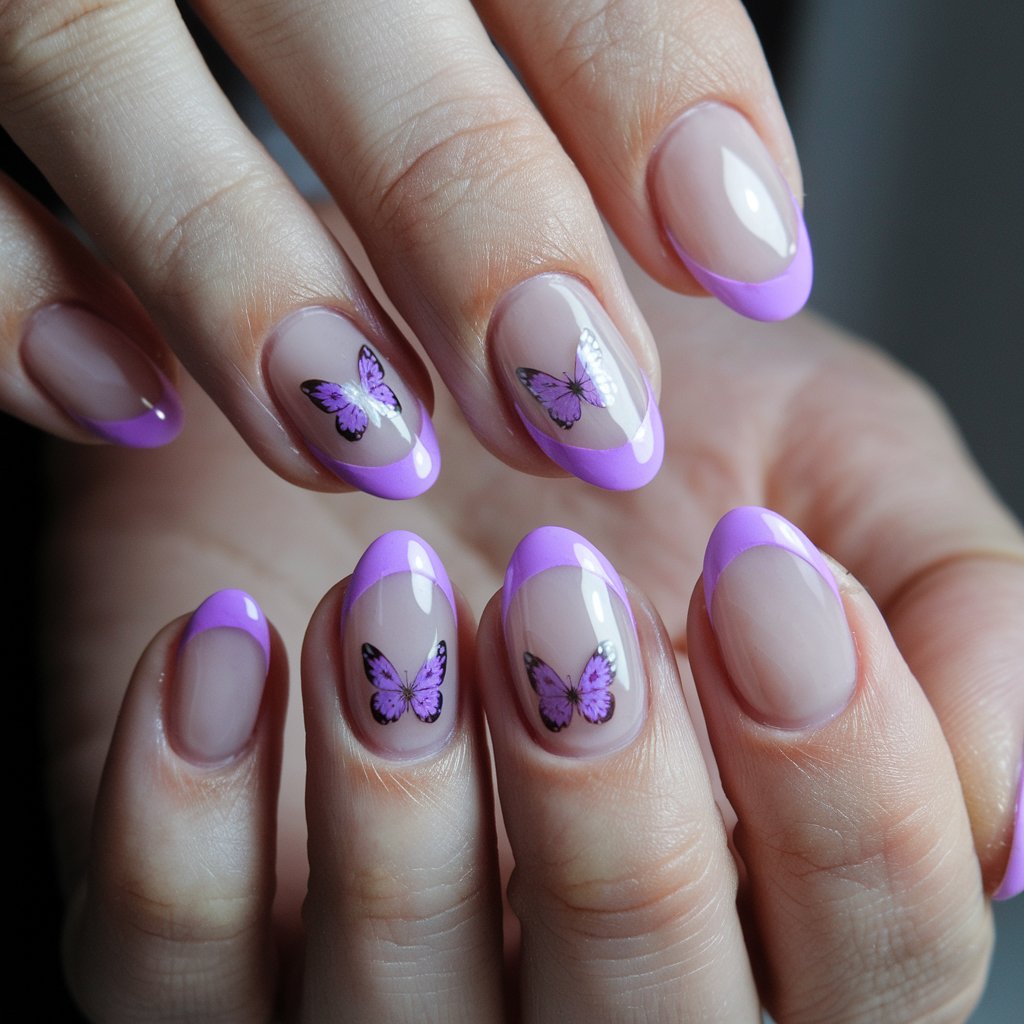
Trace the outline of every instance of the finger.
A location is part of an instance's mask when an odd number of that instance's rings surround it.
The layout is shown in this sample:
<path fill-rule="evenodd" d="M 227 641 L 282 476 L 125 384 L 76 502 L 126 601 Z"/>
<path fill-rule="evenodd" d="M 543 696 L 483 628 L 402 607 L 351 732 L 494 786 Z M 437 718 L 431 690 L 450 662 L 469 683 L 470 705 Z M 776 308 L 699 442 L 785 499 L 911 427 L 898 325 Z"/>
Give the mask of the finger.
<path fill-rule="evenodd" d="M 437 448 L 429 418 L 430 382 L 422 366 L 367 291 L 327 231 L 244 126 L 215 85 L 171 0 L 83 4 L 78 0 L 60 0 L 52 4 L 8 3 L 0 13 L 0 119 L 25 152 L 31 157 L 145 305 L 181 359 L 266 463 L 294 483 L 323 490 L 338 489 L 337 479 L 384 497 L 410 497 L 428 488 L 439 471 Z"/>
<path fill-rule="evenodd" d="M 660 464 L 664 437 L 656 404 L 657 364 L 648 330 L 625 285 L 584 182 L 496 51 L 467 0 L 408 5 L 395 0 L 377 4 L 237 1 L 198 7 L 315 167 L 355 228 L 390 299 L 425 346 L 479 437 L 498 455 L 517 467 L 544 472 L 542 452 L 561 467 L 594 484 L 621 490 L 650 481 Z M 366 41 L 380 39 L 382 23 L 387 25 L 386 52 Z"/>
<path fill-rule="evenodd" d="M 456 600 L 441 562 L 429 546 L 414 534 L 398 531 L 383 535 L 368 548 L 347 584 L 331 590 L 312 617 L 303 652 L 304 701 L 307 733 L 307 815 L 309 827 L 310 881 L 304 913 L 307 943 L 302 1010 L 304 1021 L 332 1019 L 343 1005 L 348 1021 L 488 1021 L 501 1019 L 501 929 L 493 819 L 486 743 L 460 646 L 471 634 L 472 622 L 456 623 Z"/>
<path fill-rule="evenodd" d="M 691 601 L 688 629 L 690 659 L 726 793 L 739 818 L 734 840 L 745 864 L 764 995 L 769 1011 L 778 1021 L 965 1020 L 982 992 L 992 945 L 992 927 L 953 759 L 936 718 L 866 592 L 848 574 L 836 576 L 807 538 L 778 514 L 750 507 L 733 510 L 717 526 L 708 545 L 702 588 Z"/>
<path fill-rule="evenodd" d="M 152 447 L 171 442 L 182 428 L 180 398 L 165 373 L 174 376 L 173 358 L 124 284 L 88 252 L 35 201 L 0 174 L 0 409 L 67 440 L 86 441 L 100 439 L 133 447 Z"/>
<path fill-rule="evenodd" d="M 71 906 L 65 937 L 65 962 L 72 991 L 90 1019 L 131 1022 L 188 1018 L 214 1022 L 268 1019 L 273 1005 L 275 960 L 269 928 L 274 885 L 274 835 L 286 683 L 283 651 L 254 600 L 240 591 L 220 591 L 204 602 L 187 622 L 175 622 L 159 633 L 142 658 L 129 688 L 111 747 L 96 808 L 88 868 Z"/>
<path fill-rule="evenodd" d="M 542 527 L 525 537 L 511 559 L 501 599 L 488 605 L 479 633 L 478 665 L 493 744 L 503 813 L 516 862 L 509 898 L 522 924 L 522 997 L 525 1021 L 760 1020 L 758 1002 L 735 908 L 736 873 L 695 736 L 684 706 L 671 645 L 652 608 L 634 591 L 631 603 L 614 569 L 583 537 L 558 527 Z"/>
<path fill-rule="evenodd" d="M 1024 887 L 1018 864 L 1024 853 L 1024 830 L 1019 826 L 1024 742 L 1024 689 L 1019 684 L 1019 667 L 1024 659 L 1024 535 L 969 459 L 947 416 L 922 386 L 860 357 L 857 376 L 865 385 L 848 399 L 847 436 L 825 430 L 807 432 L 807 422 L 825 423 L 825 388 L 807 388 L 789 404 L 792 424 L 774 462 L 772 492 L 790 496 L 785 512 L 856 572 L 879 602 L 900 649 L 938 714 L 956 760 L 987 891 L 1009 896 Z M 838 459 L 835 453 L 852 435 L 858 439 L 853 457 Z M 846 373 L 842 364 L 830 367 L 827 373 Z M 1002 889 L 1009 872 L 1013 883 Z"/>
<path fill-rule="evenodd" d="M 742 5 L 734 0 L 632 0 L 611 4 L 603 0 L 569 2 L 477 0 L 487 24 L 523 74 L 531 92 L 583 174 L 612 227 L 644 269 L 667 287 L 693 293 L 697 284 L 737 311 L 759 319 L 783 319 L 800 310 L 809 295 L 812 272 L 811 250 L 799 203 L 802 185 L 793 142 L 757 37 Z"/>

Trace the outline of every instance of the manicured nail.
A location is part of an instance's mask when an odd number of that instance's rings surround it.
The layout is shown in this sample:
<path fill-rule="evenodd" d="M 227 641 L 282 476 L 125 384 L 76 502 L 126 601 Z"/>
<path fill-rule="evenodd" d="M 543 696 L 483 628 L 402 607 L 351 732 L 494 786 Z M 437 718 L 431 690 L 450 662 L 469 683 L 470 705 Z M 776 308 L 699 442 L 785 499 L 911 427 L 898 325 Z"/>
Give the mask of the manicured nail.
<path fill-rule="evenodd" d="M 325 307 L 313 307 L 291 314 L 273 330 L 267 371 L 273 392 L 318 461 L 343 480 L 368 493 L 388 499 L 412 498 L 424 492 L 435 482 L 441 464 L 432 422 L 422 402 L 414 395 L 377 348 L 346 316 Z"/>
<path fill-rule="evenodd" d="M 693 107 L 670 125 L 655 148 L 650 179 L 654 202 L 669 240 L 690 272 L 711 294 L 736 311 L 758 320 L 782 320 L 802 309 L 811 291 L 813 265 L 810 244 L 800 207 L 760 138 L 743 115 L 730 106 L 709 102 Z"/>
<path fill-rule="evenodd" d="M 169 710 L 169 728 L 175 747 L 184 758 L 198 764 L 214 764 L 229 760 L 244 749 L 253 733 L 260 709 L 270 658 L 269 630 L 266 618 L 256 601 L 243 591 L 230 589 L 216 592 L 199 606 L 190 619 L 181 638 Z"/>
<path fill-rule="evenodd" d="M 179 397 L 170 383 L 152 362 L 119 328 L 81 306 L 60 303 L 41 308 L 29 319 L 21 344 L 21 355 L 27 371 L 38 386 L 75 422 L 107 441 L 133 448 L 151 448 L 170 443 L 181 430 L 183 419 Z"/>
<path fill-rule="evenodd" d="M 1024 755 L 1022 755 L 1021 776 L 1017 788 L 1013 830 L 1010 852 L 1004 876 L 998 888 L 993 894 L 993 899 L 1003 901 L 1008 900 L 1024 892 Z"/>
<path fill-rule="evenodd" d="M 455 598 L 445 570 L 436 552 L 421 538 L 408 531 L 392 531 L 380 537 L 369 546 L 357 564 L 344 597 L 341 614 L 344 703 L 356 734 L 371 751 L 385 757 L 403 759 L 428 756 L 445 747 L 454 730 L 458 705 L 457 618 Z"/>
<path fill-rule="evenodd" d="M 499 302 L 492 321 L 491 344 L 498 371 L 530 436 L 553 462 L 587 482 L 610 490 L 631 490 L 642 486 L 655 477 L 663 458 L 664 438 L 661 419 L 651 388 L 618 329 L 591 291 L 574 277 L 546 272 L 516 285 Z"/>
<path fill-rule="evenodd" d="M 623 584 L 608 560 L 582 536 L 564 528 L 549 526 L 536 529 L 521 541 L 509 562 L 502 593 L 502 619 L 514 686 L 523 716 L 539 744 L 555 754 L 582 756 L 602 755 L 628 744 L 639 732 L 646 713 L 646 680 L 642 669 L 634 619 Z"/>
<path fill-rule="evenodd" d="M 777 514 L 764 508 L 740 507 L 726 514 L 714 528 L 705 554 L 703 579 L 707 610 L 733 685 L 752 716 L 768 725 L 785 729 L 800 729 L 820 725 L 839 714 L 853 697 L 857 675 L 856 654 L 835 578 L 818 550 L 799 529 Z"/>

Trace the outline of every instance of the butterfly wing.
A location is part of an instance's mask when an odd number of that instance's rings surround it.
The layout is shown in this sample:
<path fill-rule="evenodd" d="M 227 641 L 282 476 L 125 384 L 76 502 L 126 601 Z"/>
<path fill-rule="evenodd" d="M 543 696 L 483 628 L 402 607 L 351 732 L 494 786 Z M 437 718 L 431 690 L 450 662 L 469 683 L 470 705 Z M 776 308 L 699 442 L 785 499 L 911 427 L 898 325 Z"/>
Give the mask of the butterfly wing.
<path fill-rule="evenodd" d="M 377 688 L 370 701 L 371 714 L 379 724 L 387 724 L 398 720 L 409 706 L 409 702 L 403 693 L 401 679 L 397 671 L 387 657 L 372 644 L 364 643 L 361 649 L 365 674 L 370 682 Z"/>
<path fill-rule="evenodd" d="M 569 429 L 580 419 L 582 410 L 580 399 L 572 390 L 568 381 L 554 377 L 542 371 L 525 367 L 519 367 L 516 372 L 518 379 L 541 404 L 554 422 L 564 429 Z"/>
<path fill-rule="evenodd" d="M 559 732 L 571 723 L 573 712 L 573 705 L 569 687 L 550 666 L 530 652 L 524 652 L 524 661 L 528 677 L 532 687 L 539 697 L 539 714 L 545 726 L 552 732 Z"/>
<path fill-rule="evenodd" d="M 300 389 L 321 411 L 335 415 L 336 431 L 348 440 L 355 441 L 361 438 L 368 424 L 368 419 L 353 381 L 342 385 L 333 382 L 315 379 L 302 382 Z"/>
<path fill-rule="evenodd" d="M 615 699 L 609 688 L 615 677 L 617 660 L 617 653 L 613 643 L 608 640 L 600 643 L 586 664 L 580 677 L 578 687 L 580 712 L 586 720 L 594 724 L 600 724 L 609 720 L 614 713 Z"/>
<path fill-rule="evenodd" d="M 413 693 L 411 700 L 412 710 L 421 721 L 428 723 L 436 721 L 440 714 L 443 701 L 443 696 L 440 689 L 445 677 L 447 661 L 447 649 L 445 641 L 439 641 L 433 648 L 418 672 L 412 685 Z"/>
<path fill-rule="evenodd" d="M 591 405 L 603 409 L 613 404 L 617 388 L 615 382 L 604 367 L 604 356 L 598 340 L 592 331 L 584 329 L 581 333 L 576 352 L 576 382 L 582 388 L 583 398 Z"/>
<path fill-rule="evenodd" d="M 393 390 L 384 381 L 384 369 L 378 358 L 368 346 L 363 345 L 359 351 L 358 368 L 361 387 L 374 406 L 376 412 L 381 416 L 392 418 L 401 412 L 401 405 Z"/>

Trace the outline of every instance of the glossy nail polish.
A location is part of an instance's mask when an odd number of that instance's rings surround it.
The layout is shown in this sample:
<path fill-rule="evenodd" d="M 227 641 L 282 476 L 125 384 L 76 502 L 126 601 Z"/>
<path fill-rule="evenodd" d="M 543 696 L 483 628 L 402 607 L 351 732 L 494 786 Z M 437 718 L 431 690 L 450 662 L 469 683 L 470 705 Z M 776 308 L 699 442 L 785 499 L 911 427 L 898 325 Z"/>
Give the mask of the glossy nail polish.
<path fill-rule="evenodd" d="M 192 615 L 181 638 L 169 703 L 169 730 L 174 746 L 185 759 L 198 764 L 217 764 L 237 756 L 250 741 L 259 714 L 270 658 L 269 628 L 264 614 L 254 599 L 243 591 L 230 589 L 213 593 Z"/>
<path fill-rule="evenodd" d="M 148 357 L 113 324 L 79 305 L 59 303 L 39 309 L 28 321 L 21 344 L 21 356 L 27 371 L 38 386 L 77 423 L 104 440 L 128 447 L 151 448 L 170 443 L 181 430 L 183 419 L 180 401 L 173 387 Z"/>
<path fill-rule="evenodd" d="M 732 309 L 756 320 L 782 320 L 802 309 L 810 293 L 813 275 L 813 259 L 802 211 L 765 146 L 745 117 L 729 105 L 709 102 L 695 106 L 670 125 L 653 151 L 650 179 L 651 195 L 664 229 L 677 254 L 699 283 Z"/>
<path fill-rule="evenodd" d="M 497 371 L 529 435 L 553 462 L 589 483 L 612 490 L 631 490 L 647 484 L 656 474 L 663 458 L 664 438 L 660 415 L 651 388 L 618 329 L 591 291 L 577 278 L 548 272 L 523 281 L 508 292 L 496 306 L 491 329 L 491 345 Z"/>
<path fill-rule="evenodd" d="M 993 899 L 1003 901 L 1010 899 L 1024 892 L 1024 755 L 1022 755 L 1021 774 L 1017 790 L 1014 814 L 1013 831 L 1009 856 L 1003 878 L 999 886 L 993 894 Z"/>
<path fill-rule="evenodd" d="M 424 492 L 435 482 L 441 464 L 432 422 L 422 402 L 414 395 L 377 347 L 344 315 L 324 307 L 311 307 L 292 314 L 274 329 L 270 341 L 268 376 L 275 397 L 297 428 L 313 456 L 339 478 L 368 493 L 385 498 L 408 499 Z"/>
<path fill-rule="evenodd" d="M 748 713 L 765 724 L 786 730 L 819 726 L 843 711 L 854 694 L 857 676 L 856 654 L 836 580 L 817 548 L 792 524 L 767 508 L 741 507 L 726 514 L 713 530 L 705 555 L 703 580 L 707 611 L 732 682 Z"/>
<path fill-rule="evenodd" d="M 599 756 L 627 745 L 639 733 L 646 714 L 646 683 L 637 642 L 635 622 L 624 586 L 608 560 L 585 538 L 562 527 L 547 526 L 534 530 L 521 541 L 509 562 L 502 593 L 502 617 L 516 703 L 536 742 L 553 753 L 576 756 Z"/>
<path fill-rule="evenodd" d="M 458 707 L 457 619 L 455 598 L 447 574 L 437 554 L 421 537 L 406 531 L 392 531 L 374 541 L 359 560 L 345 594 L 341 614 L 341 638 L 343 657 L 343 697 L 349 719 L 358 737 L 372 752 L 388 758 L 407 759 L 429 756 L 445 746 L 453 733 Z"/>

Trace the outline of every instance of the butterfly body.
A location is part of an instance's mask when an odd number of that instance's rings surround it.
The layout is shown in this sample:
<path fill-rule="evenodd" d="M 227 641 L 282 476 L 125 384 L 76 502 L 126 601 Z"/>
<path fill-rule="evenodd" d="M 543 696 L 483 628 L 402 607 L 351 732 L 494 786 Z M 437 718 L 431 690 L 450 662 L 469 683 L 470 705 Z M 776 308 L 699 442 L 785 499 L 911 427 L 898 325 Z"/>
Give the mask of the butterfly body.
<path fill-rule="evenodd" d="M 401 405 L 393 390 L 384 381 L 384 369 L 380 361 L 368 346 L 363 345 L 360 349 L 357 361 L 358 378 L 339 383 L 318 379 L 306 380 L 299 386 L 303 393 L 323 412 L 334 415 L 337 432 L 350 441 L 359 441 L 370 424 L 378 428 L 384 420 L 397 416 L 401 411 Z"/>
<path fill-rule="evenodd" d="M 583 329 L 577 346 L 574 372 L 565 371 L 558 377 L 530 367 L 518 367 L 516 371 L 517 378 L 545 409 L 550 417 L 559 426 L 568 431 L 581 417 L 584 402 L 596 408 L 606 408 L 612 404 L 617 390 L 615 383 L 604 367 L 603 353 L 596 337 L 590 329 Z"/>
<path fill-rule="evenodd" d="M 530 652 L 524 652 L 524 661 L 531 686 L 539 697 L 539 714 L 546 728 L 556 733 L 569 726 L 576 712 L 592 724 L 602 724 L 610 720 L 614 713 L 615 699 L 609 688 L 616 675 L 617 657 L 615 646 L 609 640 L 599 644 L 586 663 L 575 684 L 569 675 L 563 680 L 551 666 Z"/>
<path fill-rule="evenodd" d="M 407 673 L 404 680 L 389 659 L 373 644 L 363 643 L 361 650 L 365 675 L 377 690 L 370 699 L 371 714 L 377 722 L 384 725 L 397 721 L 409 710 L 424 723 L 433 723 L 440 715 L 444 699 L 440 689 L 444 681 L 447 664 L 447 646 L 444 640 L 435 643 L 413 680 L 409 681 Z"/>

